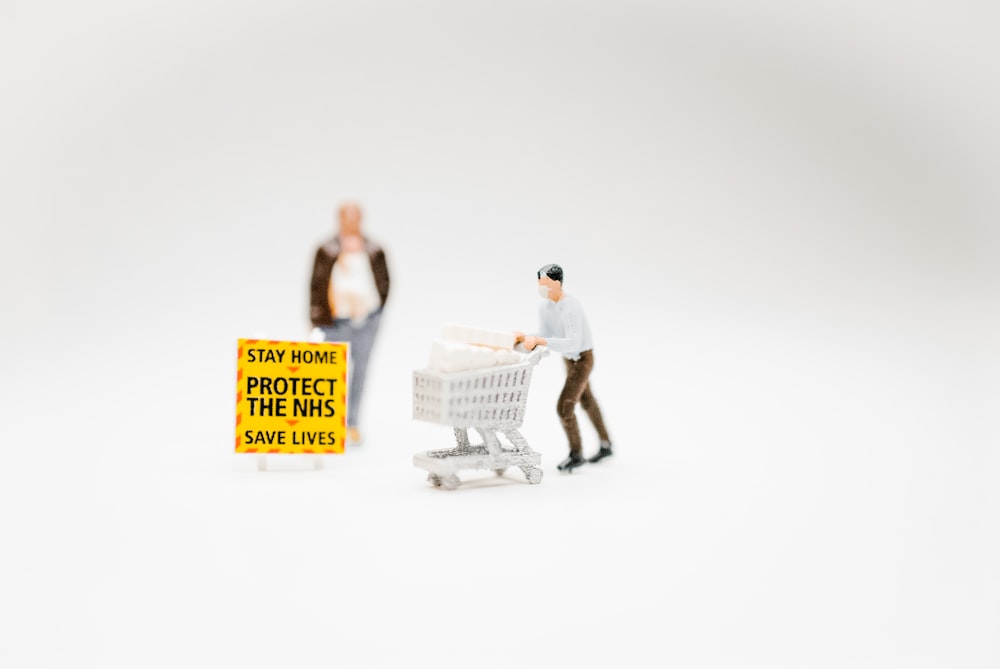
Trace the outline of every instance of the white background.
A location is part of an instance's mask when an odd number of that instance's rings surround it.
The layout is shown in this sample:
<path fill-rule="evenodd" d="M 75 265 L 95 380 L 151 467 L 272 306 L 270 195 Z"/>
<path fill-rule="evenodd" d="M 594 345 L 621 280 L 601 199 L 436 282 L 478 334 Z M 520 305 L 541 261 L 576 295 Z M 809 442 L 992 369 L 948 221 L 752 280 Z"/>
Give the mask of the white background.
<path fill-rule="evenodd" d="M 997 420 L 1000 174 L 1000 14 L 983 2 L 841 2 L 807 8 L 785 2 L 222 2 L 7 2 L 0 3 L 0 225 L 4 370 L 0 387 L 0 665 L 9 667 L 372 666 L 995 667 L 1000 663 Z M 553 469 L 567 449 L 553 409 L 564 372 L 554 356 L 537 368 L 523 432 L 543 456 L 543 484 L 471 474 L 456 493 L 431 489 L 411 455 L 450 444 L 449 429 L 410 421 L 410 377 L 444 322 L 531 330 L 537 303 L 533 271 L 551 261 L 566 267 L 566 289 L 585 303 L 596 338 L 593 384 L 616 444 L 615 458 L 564 477 Z M 387 247 L 394 285 L 371 369 L 363 421 L 368 442 L 314 471 L 301 460 L 272 458 L 269 473 L 232 453 L 236 338 L 250 336 L 301 339 L 307 334 L 307 287 L 314 247 L 333 232 L 333 210 L 348 197 L 363 203 L 366 231 Z M 587 452 L 597 444 L 584 422 Z"/>

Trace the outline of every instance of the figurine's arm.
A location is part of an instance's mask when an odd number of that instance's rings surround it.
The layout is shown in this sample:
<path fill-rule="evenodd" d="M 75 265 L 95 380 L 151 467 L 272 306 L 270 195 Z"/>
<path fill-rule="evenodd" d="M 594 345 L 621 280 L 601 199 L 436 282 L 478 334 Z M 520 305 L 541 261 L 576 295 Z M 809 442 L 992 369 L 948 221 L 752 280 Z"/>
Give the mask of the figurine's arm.
<path fill-rule="evenodd" d="M 378 294 L 380 298 L 380 307 L 384 305 L 387 299 L 389 293 L 390 281 L 385 254 L 382 248 L 379 245 L 374 251 L 371 257 L 372 268 Z"/>
<path fill-rule="evenodd" d="M 547 322 L 547 315 L 544 305 L 539 310 L 539 334 L 535 335 L 526 335 L 520 332 L 515 332 L 516 338 L 516 343 L 522 343 L 527 350 L 531 351 L 537 346 L 543 346 L 547 345 L 547 341 L 544 335 L 548 334 L 551 330 L 550 326 Z"/>
<path fill-rule="evenodd" d="M 583 343 L 584 334 L 582 324 L 582 314 L 576 309 L 567 309 L 562 315 L 562 323 L 565 336 L 561 337 L 526 337 L 525 342 L 525 347 L 530 349 L 539 345 L 546 346 L 552 351 L 559 353 L 570 353 L 579 351 Z M 529 339 L 535 339 L 529 347 Z M 545 325 L 543 318 L 543 334 Z"/>
<path fill-rule="evenodd" d="M 313 326 L 330 325 L 333 321 L 333 316 L 329 301 L 329 285 L 333 262 L 331 256 L 321 247 L 316 253 L 310 287 L 310 318 Z"/>

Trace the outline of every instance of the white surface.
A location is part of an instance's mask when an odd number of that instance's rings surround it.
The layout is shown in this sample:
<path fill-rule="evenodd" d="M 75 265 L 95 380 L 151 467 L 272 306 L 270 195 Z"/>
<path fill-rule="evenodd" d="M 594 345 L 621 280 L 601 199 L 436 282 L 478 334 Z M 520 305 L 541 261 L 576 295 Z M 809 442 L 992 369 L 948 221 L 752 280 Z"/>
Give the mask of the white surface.
<path fill-rule="evenodd" d="M 812 10 L 786 3 L 408 2 L 8 2 L 0 11 L 0 127 L 2 336 L 0 514 L 0 667 L 361 666 L 997 667 L 1000 663 L 997 422 L 1000 123 L 998 16 L 990 3 L 843 2 Z M 451 445 L 449 429 L 410 422 L 410 379 L 442 322 L 455 319 L 497 329 L 535 327 L 535 269 L 552 261 L 567 269 L 566 286 L 586 307 L 597 344 L 593 383 L 619 451 L 611 461 L 561 477 L 554 470 L 566 447 L 553 409 L 564 372 L 551 356 L 535 372 L 523 434 L 543 455 L 546 477 L 539 486 L 487 477 L 452 493 L 432 489 L 411 462 L 412 453 Z M 233 453 L 235 342 L 239 336 L 306 337 L 307 285 L 315 246 L 334 229 L 333 209 L 347 197 L 364 203 L 367 231 L 386 246 L 394 282 L 367 388 L 366 443 L 314 472 L 311 461 L 276 461 L 266 474 Z"/>

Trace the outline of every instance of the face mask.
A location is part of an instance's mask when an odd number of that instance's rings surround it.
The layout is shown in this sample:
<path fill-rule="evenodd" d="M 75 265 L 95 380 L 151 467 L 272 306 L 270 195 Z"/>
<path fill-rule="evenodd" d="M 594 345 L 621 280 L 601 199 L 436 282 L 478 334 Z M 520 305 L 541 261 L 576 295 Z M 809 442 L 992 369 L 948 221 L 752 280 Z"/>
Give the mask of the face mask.
<path fill-rule="evenodd" d="M 538 293 L 541 298 L 545 299 L 549 299 L 549 288 L 544 285 L 538 285 Z"/>

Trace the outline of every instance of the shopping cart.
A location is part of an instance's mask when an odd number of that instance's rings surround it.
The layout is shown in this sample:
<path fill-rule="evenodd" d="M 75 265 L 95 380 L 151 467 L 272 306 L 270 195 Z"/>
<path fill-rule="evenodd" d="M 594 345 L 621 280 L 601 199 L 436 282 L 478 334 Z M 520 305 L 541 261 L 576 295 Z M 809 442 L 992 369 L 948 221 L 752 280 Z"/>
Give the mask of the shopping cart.
<path fill-rule="evenodd" d="M 461 484 L 456 472 L 465 469 L 492 469 L 499 477 L 510 467 L 519 467 L 530 484 L 541 482 L 540 455 L 533 451 L 518 429 L 522 425 L 532 370 L 548 352 L 545 347 L 537 347 L 521 362 L 509 365 L 451 373 L 442 373 L 426 370 L 414 371 L 413 417 L 418 420 L 452 426 L 457 444 L 455 448 L 422 453 L 414 456 L 414 465 L 429 472 L 427 480 L 436 487 L 455 489 Z M 468 429 L 474 429 L 484 441 L 480 444 L 470 444 Z M 501 444 L 497 433 L 502 433 L 510 443 L 510 447 Z"/>

